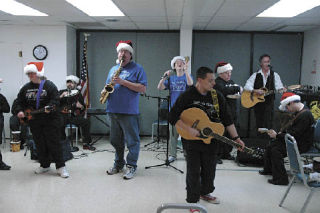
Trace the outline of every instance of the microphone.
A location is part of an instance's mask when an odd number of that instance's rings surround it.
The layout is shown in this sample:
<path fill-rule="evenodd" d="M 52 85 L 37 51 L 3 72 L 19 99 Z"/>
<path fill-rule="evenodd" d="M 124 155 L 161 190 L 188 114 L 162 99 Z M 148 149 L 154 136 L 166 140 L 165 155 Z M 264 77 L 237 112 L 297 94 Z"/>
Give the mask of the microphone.
<path fill-rule="evenodd" d="M 268 66 L 271 70 L 272 69 L 272 65 L 270 64 L 268 64 Z"/>
<path fill-rule="evenodd" d="M 173 70 L 170 70 L 168 75 L 168 73 L 166 73 L 163 77 L 162 75 L 162 79 L 165 78 L 169 78 L 173 72 Z"/>

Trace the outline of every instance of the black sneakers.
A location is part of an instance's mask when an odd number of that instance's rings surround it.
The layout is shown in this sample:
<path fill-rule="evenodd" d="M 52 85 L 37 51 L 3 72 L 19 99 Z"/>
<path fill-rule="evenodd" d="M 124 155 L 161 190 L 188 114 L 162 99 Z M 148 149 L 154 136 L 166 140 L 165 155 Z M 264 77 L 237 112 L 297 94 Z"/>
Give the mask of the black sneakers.
<path fill-rule="evenodd" d="M 1 162 L 0 165 L 0 170 L 10 170 L 11 166 L 6 165 L 4 162 Z"/>
<path fill-rule="evenodd" d="M 84 144 L 83 146 L 83 150 L 84 149 L 92 151 L 95 151 L 97 149 L 95 147 L 90 144 Z"/>

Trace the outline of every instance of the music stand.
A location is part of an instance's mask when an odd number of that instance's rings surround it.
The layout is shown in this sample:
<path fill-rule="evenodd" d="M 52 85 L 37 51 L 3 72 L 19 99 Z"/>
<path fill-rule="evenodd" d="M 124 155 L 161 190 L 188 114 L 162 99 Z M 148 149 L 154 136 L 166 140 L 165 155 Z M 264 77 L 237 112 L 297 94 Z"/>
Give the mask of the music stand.
<path fill-rule="evenodd" d="M 149 143 L 144 145 L 144 147 L 146 147 L 152 144 L 157 143 L 157 148 L 159 148 L 160 136 L 160 104 L 161 100 L 167 100 L 167 98 L 163 98 L 159 96 L 153 96 L 147 95 L 145 94 L 144 96 L 149 99 L 150 98 L 154 98 L 158 100 L 158 105 L 157 122 L 157 139 L 152 141 L 152 142 Z"/>
<path fill-rule="evenodd" d="M 169 123 L 169 119 L 167 119 L 167 142 L 166 159 L 164 163 L 156 165 L 150 166 L 146 166 L 145 169 L 147 169 L 155 167 L 165 166 L 173 168 L 183 174 L 184 172 L 181 170 L 171 165 L 172 162 L 169 161 L 169 148 L 170 132 Z M 170 110 L 171 98 L 170 81 L 170 75 L 168 78 L 168 86 L 169 94 L 166 99 L 167 99 L 168 103 L 168 114 Z"/>

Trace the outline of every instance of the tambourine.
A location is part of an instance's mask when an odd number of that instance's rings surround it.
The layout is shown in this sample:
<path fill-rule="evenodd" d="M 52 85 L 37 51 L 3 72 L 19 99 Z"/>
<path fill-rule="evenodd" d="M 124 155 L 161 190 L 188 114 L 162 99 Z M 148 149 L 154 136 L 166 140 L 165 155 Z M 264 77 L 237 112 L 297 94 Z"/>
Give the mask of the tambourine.
<path fill-rule="evenodd" d="M 241 97 L 240 93 L 235 93 L 237 94 L 227 95 L 227 98 L 234 99 L 239 99 Z"/>
<path fill-rule="evenodd" d="M 64 96 L 61 98 L 66 98 L 73 97 L 77 95 L 78 95 L 79 91 L 80 90 L 74 89 L 76 90 L 70 90 L 70 92 L 69 92 Z"/>

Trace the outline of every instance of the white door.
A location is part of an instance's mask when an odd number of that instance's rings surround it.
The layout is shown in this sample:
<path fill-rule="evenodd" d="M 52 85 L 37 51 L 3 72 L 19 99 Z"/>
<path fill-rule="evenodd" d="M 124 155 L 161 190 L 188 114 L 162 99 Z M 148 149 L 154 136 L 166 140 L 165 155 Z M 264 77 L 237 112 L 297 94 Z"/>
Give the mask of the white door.
<path fill-rule="evenodd" d="M 15 43 L 0 43 L 0 59 L 1 63 L 0 70 L 0 76 L 3 80 L 3 83 L 0 84 L 1 92 L 6 98 L 10 106 L 10 111 L 14 99 L 16 98 L 19 90 L 23 83 L 24 74 L 23 73 L 23 58 L 19 57 L 19 53 L 22 49 L 22 45 Z M 7 139 L 10 136 L 9 119 L 12 114 L 11 113 L 5 113 L 4 116 L 5 121 L 4 125 L 6 137 Z"/>

